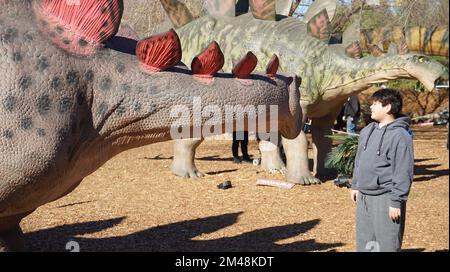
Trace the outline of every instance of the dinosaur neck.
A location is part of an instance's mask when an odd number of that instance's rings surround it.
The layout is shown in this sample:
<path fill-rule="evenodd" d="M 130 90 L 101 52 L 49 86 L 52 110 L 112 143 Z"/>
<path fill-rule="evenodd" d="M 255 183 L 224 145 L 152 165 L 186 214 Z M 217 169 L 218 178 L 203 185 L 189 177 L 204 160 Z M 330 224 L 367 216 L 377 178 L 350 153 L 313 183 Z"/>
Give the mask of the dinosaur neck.
<path fill-rule="evenodd" d="M 413 78 L 404 68 L 405 64 L 400 58 L 396 58 L 392 56 L 384 56 L 376 58 L 369 56 L 358 60 L 340 56 L 333 54 L 329 66 L 330 71 L 329 76 L 325 81 L 323 85 L 323 100 L 333 99 L 339 97 L 347 97 L 356 94 L 365 90 L 373 84 L 395 79 L 406 78 Z"/>
<path fill-rule="evenodd" d="M 273 81 L 256 74 L 252 75 L 250 86 L 232 78 L 229 74 L 218 74 L 210 84 L 206 84 L 195 78 L 187 68 L 178 66 L 171 68 L 167 71 L 150 74 L 142 72 L 135 57 L 105 49 L 106 56 L 97 56 L 93 62 L 99 64 L 93 84 L 92 107 L 93 124 L 99 140 L 106 142 L 116 148 L 118 152 L 127 149 L 170 139 L 170 130 L 175 121 L 179 120 L 181 113 L 177 110 L 178 115 L 172 116 L 172 109 L 186 109 L 188 126 L 192 126 L 191 121 L 194 104 L 194 99 L 200 100 L 200 107 L 208 106 L 214 108 L 225 118 L 225 111 L 228 106 L 257 107 L 261 105 L 277 105 L 281 106 L 286 104 L 286 78 L 281 76 Z M 219 126 L 224 124 L 221 118 L 209 123 Z M 208 120 L 209 116 L 200 116 L 200 125 Z"/>

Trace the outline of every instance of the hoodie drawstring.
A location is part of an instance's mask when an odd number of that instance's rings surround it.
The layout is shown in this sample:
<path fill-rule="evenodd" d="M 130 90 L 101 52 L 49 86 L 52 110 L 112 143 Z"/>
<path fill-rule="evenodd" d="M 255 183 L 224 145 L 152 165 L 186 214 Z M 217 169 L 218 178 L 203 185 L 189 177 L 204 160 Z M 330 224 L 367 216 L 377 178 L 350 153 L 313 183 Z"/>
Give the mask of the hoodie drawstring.
<path fill-rule="evenodd" d="M 366 200 L 366 196 L 360 192 L 362 204 L 363 204 L 363 207 L 366 212 L 368 212 L 367 202 Z"/>
<path fill-rule="evenodd" d="M 384 127 L 382 135 L 377 149 L 377 155 L 380 156 L 381 154 L 381 149 L 384 137 L 388 127 L 391 124 L 389 124 Z M 375 129 L 376 125 L 373 125 L 370 130 L 366 141 L 363 148 L 364 150 L 364 152 L 367 148 L 367 147 L 370 137 Z"/>
<path fill-rule="evenodd" d="M 387 130 L 388 125 L 386 125 L 382 134 L 378 147 L 377 151 L 377 155 L 380 156 L 381 152 L 381 148 L 385 134 Z"/>
<path fill-rule="evenodd" d="M 366 141 L 364 145 L 364 148 L 362 149 L 366 150 L 369 140 L 369 139 L 375 128 L 375 125 L 372 125 L 372 126 Z"/>

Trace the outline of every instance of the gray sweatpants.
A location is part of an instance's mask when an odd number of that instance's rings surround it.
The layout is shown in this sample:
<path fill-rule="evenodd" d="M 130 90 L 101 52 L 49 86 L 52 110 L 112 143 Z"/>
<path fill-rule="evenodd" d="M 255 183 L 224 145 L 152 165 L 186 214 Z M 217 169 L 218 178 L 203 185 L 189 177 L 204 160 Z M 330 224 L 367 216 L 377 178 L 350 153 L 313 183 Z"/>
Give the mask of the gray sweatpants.
<path fill-rule="evenodd" d="M 390 194 L 388 193 L 376 196 L 366 195 L 360 192 L 359 191 L 356 213 L 356 248 L 358 252 L 389 252 L 400 251 L 404 232 L 406 213 L 406 203 L 403 204 L 401 208 L 401 218 L 398 222 L 394 222 L 389 216 Z"/>

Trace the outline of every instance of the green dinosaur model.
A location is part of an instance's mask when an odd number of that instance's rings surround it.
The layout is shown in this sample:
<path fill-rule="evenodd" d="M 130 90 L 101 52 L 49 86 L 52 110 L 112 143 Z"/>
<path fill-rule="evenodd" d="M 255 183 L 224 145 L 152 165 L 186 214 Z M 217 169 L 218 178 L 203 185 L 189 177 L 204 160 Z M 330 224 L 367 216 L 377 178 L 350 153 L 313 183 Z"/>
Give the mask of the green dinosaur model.
<path fill-rule="evenodd" d="M 448 78 L 447 68 L 423 55 L 406 53 L 404 43 L 399 47 L 401 54 L 395 54 L 396 48 L 391 48 L 390 53 L 376 57 L 370 56 L 356 60 L 338 52 L 332 46 L 328 45 L 330 13 L 334 12 L 335 6 L 329 1 L 314 1 L 306 22 L 287 17 L 276 20 L 263 20 L 254 18 L 256 11 L 236 17 L 205 16 L 192 21 L 179 22 L 177 32 L 181 40 L 184 63 L 191 63 L 192 59 L 213 40 L 217 41 L 226 54 L 224 71 L 231 71 L 233 62 L 248 51 L 252 51 L 260 61 L 256 69 L 260 71 L 264 70 L 273 53 L 278 55 L 281 61 L 280 70 L 296 74 L 302 77 L 301 96 L 301 104 L 304 116 L 312 119 L 312 135 L 314 158 L 314 172 L 320 176 L 328 174 L 324 164 L 326 155 L 331 149 L 331 140 L 324 135 L 331 135 L 331 128 L 342 105 L 348 97 L 359 93 L 376 83 L 394 79 L 419 79 L 429 91 L 434 88 L 435 81 L 439 78 Z M 320 183 L 308 170 L 307 142 L 305 133 L 301 133 L 297 139 L 284 141 L 286 153 L 297 158 L 293 161 L 287 161 L 287 181 L 303 184 Z M 195 149 L 202 139 L 182 140 L 174 145 L 177 152 L 187 152 L 192 154 L 190 162 L 185 160 L 185 156 L 181 159 L 175 154 L 172 169 L 175 174 L 190 177 L 201 176 L 194 164 Z M 284 166 L 276 146 L 262 142 L 262 166 L 271 169 L 280 169 Z M 272 2 L 276 0 L 253 0 L 250 4 L 257 2 L 259 7 L 266 7 L 265 2 Z M 168 17 L 176 17 L 175 13 Z"/>

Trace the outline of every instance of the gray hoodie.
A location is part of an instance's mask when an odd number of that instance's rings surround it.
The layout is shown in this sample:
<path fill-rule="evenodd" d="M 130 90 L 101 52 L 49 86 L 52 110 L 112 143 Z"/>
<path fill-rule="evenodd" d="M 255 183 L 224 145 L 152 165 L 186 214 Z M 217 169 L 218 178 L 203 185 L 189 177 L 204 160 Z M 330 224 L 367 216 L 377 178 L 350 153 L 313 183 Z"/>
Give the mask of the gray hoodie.
<path fill-rule="evenodd" d="M 367 126 L 361 131 L 353 174 L 352 185 L 352 189 L 357 190 L 365 194 L 372 195 L 380 195 L 386 193 L 391 193 L 391 207 L 400 208 L 402 203 L 406 201 L 408 196 L 413 178 L 414 161 L 412 135 L 409 128 L 409 118 L 405 117 L 399 117 L 392 122 L 380 128 L 378 122 L 373 122 Z"/>

